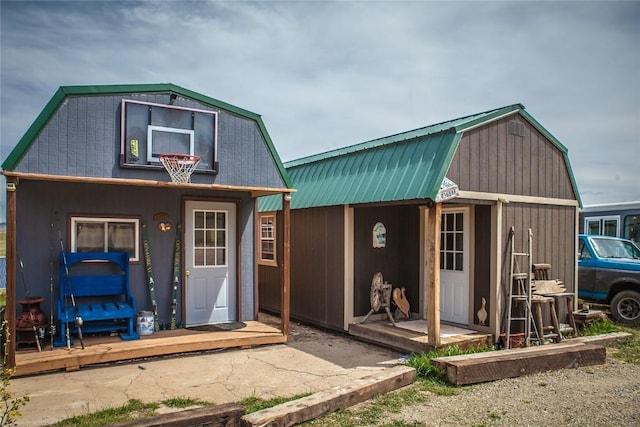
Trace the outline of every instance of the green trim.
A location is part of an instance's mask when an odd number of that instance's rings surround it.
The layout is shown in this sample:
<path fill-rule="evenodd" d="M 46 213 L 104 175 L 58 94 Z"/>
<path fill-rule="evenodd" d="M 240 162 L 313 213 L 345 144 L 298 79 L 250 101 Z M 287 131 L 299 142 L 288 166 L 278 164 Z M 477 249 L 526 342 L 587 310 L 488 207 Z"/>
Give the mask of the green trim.
<path fill-rule="evenodd" d="M 287 188 L 293 188 L 291 181 L 270 137 L 260 115 L 170 83 L 153 84 L 111 85 L 83 86 L 63 86 L 59 88 L 27 131 L 2 164 L 3 170 L 13 171 L 37 137 L 67 97 L 74 96 L 101 95 L 151 93 L 174 93 L 232 113 L 256 122 L 266 142 L 271 155 Z"/>
<path fill-rule="evenodd" d="M 62 103 L 66 96 L 62 88 L 59 88 L 37 117 L 24 135 L 19 141 L 2 164 L 2 170 L 13 171 L 19 162 L 24 156 L 32 143 L 40 132 L 50 120 L 54 113 Z"/>
<path fill-rule="evenodd" d="M 494 120 L 513 113 L 524 110 L 524 107 L 521 103 L 512 105 L 482 113 L 477 118 L 466 121 L 456 127 L 456 132 L 463 132 L 469 129 L 473 128 L 477 126 L 486 124 Z"/>
<path fill-rule="evenodd" d="M 453 136 L 452 141 L 449 145 L 449 149 L 444 157 L 442 162 L 439 162 L 440 168 L 437 175 L 437 179 L 431 183 L 432 185 L 428 192 L 430 200 L 435 201 L 443 181 L 457 151 L 463 134 L 461 133 L 454 133 Z"/>

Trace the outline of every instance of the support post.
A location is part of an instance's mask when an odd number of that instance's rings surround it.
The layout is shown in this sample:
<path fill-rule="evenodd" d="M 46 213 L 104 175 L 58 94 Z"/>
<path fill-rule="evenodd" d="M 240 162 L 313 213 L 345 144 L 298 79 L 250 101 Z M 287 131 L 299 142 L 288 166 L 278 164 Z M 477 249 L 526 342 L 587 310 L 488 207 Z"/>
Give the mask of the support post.
<path fill-rule="evenodd" d="M 441 203 L 435 203 L 429 210 L 428 221 L 426 233 L 427 243 L 427 284 L 426 291 L 427 323 L 427 343 L 435 348 L 441 345 L 440 334 L 440 236 L 442 205 Z"/>
<path fill-rule="evenodd" d="M 16 338 L 16 287 L 17 283 L 16 278 L 16 267 L 17 241 L 16 237 L 17 219 L 17 214 L 16 210 L 17 202 L 17 196 L 18 178 L 12 177 L 6 177 L 7 214 L 6 235 L 6 297 L 5 318 L 8 322 L 9 334 L 5 349 L 5 355 L 6 367 L 11 369 L 15 368 Z"/>
<path fill-rule="evenodd" d="M 290 193 L 283 193 L 282 197 L 283 215 L 283 247 L 282 272 L 281 308 L 281 330 L 286 339 L 288 339 L 289 331 L 290 303 L 290 201 L 291 197 Z"/>

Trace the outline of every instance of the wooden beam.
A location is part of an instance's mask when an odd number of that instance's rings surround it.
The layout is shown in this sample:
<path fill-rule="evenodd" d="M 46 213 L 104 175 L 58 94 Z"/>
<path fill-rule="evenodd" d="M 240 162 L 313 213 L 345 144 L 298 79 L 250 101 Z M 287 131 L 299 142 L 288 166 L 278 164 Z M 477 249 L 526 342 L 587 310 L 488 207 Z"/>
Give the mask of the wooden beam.
<path fill-rule="evenodd" d="M 48 181 L 73 182 L 95 184 L 115 185 L 138 186 L 147 186 L 169 188 L 184 188 L 227 191 L 249 192 L 255 197 L 278 194 L 287 194 L 295 192 L 295 189 L 251 186 L 243 186 L 197 183 L 176 183 L 169 181 L 164 181 L 123 178 L 85 177 L 58 175 L 27 173 L 4 171 L 1 173 L 8 178 L 12 177 L 24 179 Z"/>
<path fill-rule="evenodd" d="M 246 413 L 245 407 L 235 403 L 222 404 L 222 405 L 199 407 L 200 408 L 189 409 L 163 414 L 152 417 L 139 419 L 115 424 L 118 427 L 173 427 L 196 426 L 239 426 L 241 417 Z"/>
<path fill-rule="evenodd" d="M 263 426 L 292 426 L 323 416 L 339 409 L 344 409 L 372 398 L 377 395 L 395 390 L 413 383 L 416 377 L 416 370 L 407 366 L 398 365 L 367 377 L 353 380 L 350 386 L 337 386 L 326 391 L 322 391 L 303 398 L 288 402 L 243 416 L 241 422 L 242 427 Z"/>
<path fill-rule="evenodd" d="M 290 300 L 290 238 L 290 194 L 282 194 L 283 218 L 283 248 L 282 271 L 281 309 L 281 330 L 286 340 L 289 334 Z"/>
<path fill-rule="evenodd" d="M 9 336 L 4 350 L 7 367 L 11 368 L 15 368 L 16 334 L 16 298 L 16 267 L 17 241 L 16 237 L 17 217 L 17 199 L 18 179 L 14 177 L 7 177 L 6 189 L 7 203 L 6 244 L 6 296 L 5 317 L 8 321 L 8 328 Z"/>
<path fill-rule="evenodd" d="M 446 370 L 449 382 L 456 385 L 464 385 L 522 376 L 541 372 L 599 364 L 603 364 L 606 359 L 606 347 L 578 342 L 572 342 L 531 347 L 520 348 L 457 356 L 435 358 L 431 360 L 432 364 L 439 369 Z"/>
<path fill-rule="evenodd" d="M 435 203 L 429 210 L 428 222 L 426 231 L 427 247 L 427 256 L 426 303 L 427 311 L 426 315 L 427 321 L 428 344 L 437 348 L 440 344 L 440 235 L 442 203 Z"/>

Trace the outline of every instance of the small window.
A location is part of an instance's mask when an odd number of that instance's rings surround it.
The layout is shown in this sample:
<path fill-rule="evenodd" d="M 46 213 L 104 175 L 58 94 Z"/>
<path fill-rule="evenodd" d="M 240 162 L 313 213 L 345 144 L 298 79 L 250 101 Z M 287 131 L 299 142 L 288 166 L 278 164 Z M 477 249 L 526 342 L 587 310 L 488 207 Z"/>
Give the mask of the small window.
<path fill-rule="evenodd" d="M 260 255 L 259 262 L 262 264 L 275 266 L 277 265 L 276 254 L 276 218 L 275 214 L 264 214 L 260 216 Z"/>
<path fill-rule="evenodd" d="M 616 216 L 608 216 L 606 217 L 590 217 L 585 219 L 585 228 L 586 234 L 593 235 L 601 235 L 614 237 L 618 237 L 619 229 L 619 223 L 620 219 Z"/>
<path fill-rule="evenodd" d="M 71 252 L 108 252 L 125 251 L 129 253 L 131 263 L 139 261 L 139 220 L 134 218 L 81 217 L 71 217 Z"/>

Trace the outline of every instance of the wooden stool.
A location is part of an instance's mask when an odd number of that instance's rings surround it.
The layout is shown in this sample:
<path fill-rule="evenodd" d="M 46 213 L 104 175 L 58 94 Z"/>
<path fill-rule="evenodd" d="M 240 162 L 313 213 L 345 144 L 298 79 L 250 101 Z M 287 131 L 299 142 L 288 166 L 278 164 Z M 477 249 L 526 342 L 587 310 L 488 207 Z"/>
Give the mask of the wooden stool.
<path fill-rule="evenodd" d="M 534 295 L 531 300 L 532 312 L 536 326 L 538 340 L 541 345 L 544 344 L 546 339 L 552 339 L 556 342 L 560 342 L 561 338 L 560 330 L 555 305 L 555 300 L 553 297 L 549 297 Z M 549 311 L 553 325 L 544 326 L 542 305 L 549 307 Z"/>

